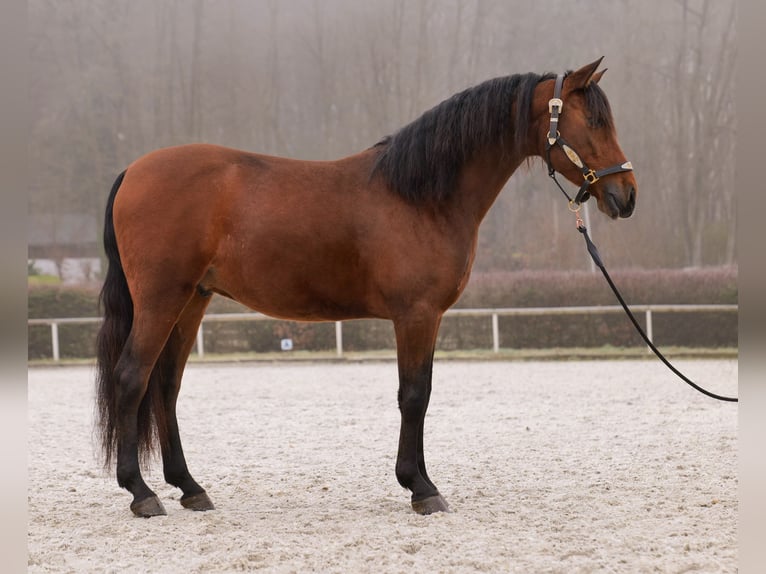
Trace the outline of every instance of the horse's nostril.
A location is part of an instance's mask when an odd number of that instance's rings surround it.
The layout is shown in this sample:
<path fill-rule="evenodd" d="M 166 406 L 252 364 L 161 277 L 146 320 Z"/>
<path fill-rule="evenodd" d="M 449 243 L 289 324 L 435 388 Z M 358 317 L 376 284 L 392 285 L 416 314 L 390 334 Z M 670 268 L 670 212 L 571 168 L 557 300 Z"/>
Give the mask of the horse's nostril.
<path fill-rule="evenodd" d="M 636 193 L 635 189 L 632 185 L 629 190 L 628 197 L 628 202 L 631 208 L 634 207 L 636 198 Z"/>

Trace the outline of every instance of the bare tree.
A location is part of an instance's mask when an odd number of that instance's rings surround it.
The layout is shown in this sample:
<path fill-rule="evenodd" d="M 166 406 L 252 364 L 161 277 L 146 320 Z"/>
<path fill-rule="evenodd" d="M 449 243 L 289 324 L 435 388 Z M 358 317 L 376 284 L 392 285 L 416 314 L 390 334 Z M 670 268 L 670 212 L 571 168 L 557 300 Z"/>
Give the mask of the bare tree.
<path fill-rule="evenodd" d="M 681 13 L 681 24 L 676 57 L 671 75 L 670 87 L 675 94 L 670 132 L 670 139 L 675 142 L 674 170 L 676 182 L 675 197 L 686 210 L 686 217 L 681 223 L 682 237 L 687 259 L 692 266 L 699 266 L 710 260 L 705 256 L 706 234 L 723 212 L 732 213 L 733 193 L 733 166 L 730 155 L 734 116 L 732 81 L 734 62 L 733 34 L 735 6 L 732 2 L 722 26 L 717 26 L 712 13 L 722 5 L 714 7 L 710 1 L 677 0 Z"/>

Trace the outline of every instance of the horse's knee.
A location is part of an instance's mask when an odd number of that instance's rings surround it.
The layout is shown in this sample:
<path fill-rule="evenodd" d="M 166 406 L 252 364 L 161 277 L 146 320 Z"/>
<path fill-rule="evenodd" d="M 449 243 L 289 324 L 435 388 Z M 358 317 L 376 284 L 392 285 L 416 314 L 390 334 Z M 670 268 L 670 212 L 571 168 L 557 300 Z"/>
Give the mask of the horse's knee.
<path fill-rule="evenodd" d="M 430 384 L 425 383 L 419 384 L 409 384 L 400 386 L 398 397 L 399 408 L 403 416 L 409 418 L 414 417 L 423 416 L 427 407 L 430 397 Z"/>

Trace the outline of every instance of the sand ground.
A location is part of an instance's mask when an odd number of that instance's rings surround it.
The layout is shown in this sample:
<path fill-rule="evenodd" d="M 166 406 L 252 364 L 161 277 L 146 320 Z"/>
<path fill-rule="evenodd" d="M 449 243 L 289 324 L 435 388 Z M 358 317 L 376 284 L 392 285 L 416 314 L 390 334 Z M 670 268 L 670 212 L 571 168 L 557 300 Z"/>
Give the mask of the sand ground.
<path fill-rule="evenodd" d="M 179 402 L 179 420 L 189 467 L 217 506 L 215 511 L 199 514 L 180 507 L 178 491 L 163 483 L 160 463 L 154 464 L 147 480 L 163 501 L 169 516 L 138 520 L 129 512 L 130 497 L 99 464 L 92 437 L 93 375 L 89 367 L 34 368 L 29 371 L 28 572 L 229 572 L 259 570 L 267 572 L 516 572 L 531 573 L 620 572 L 737 572 L 737 405 L 707 399 L 672 377 L 656 360 L 600 362 L 442 362 L 435 365 L 433 394 L 426 422 L 426 453 L 430 475 L 452 507 L 452 513 L 421 517 L 410 510 L 408 494 L 397 483 L 393 473 L 399 426 L 395 363 L 325 364 L 195 364 L 188 367 Z M 681 361 L 677 366 L 718 393 L 737 394 L 737 361 Z"/>

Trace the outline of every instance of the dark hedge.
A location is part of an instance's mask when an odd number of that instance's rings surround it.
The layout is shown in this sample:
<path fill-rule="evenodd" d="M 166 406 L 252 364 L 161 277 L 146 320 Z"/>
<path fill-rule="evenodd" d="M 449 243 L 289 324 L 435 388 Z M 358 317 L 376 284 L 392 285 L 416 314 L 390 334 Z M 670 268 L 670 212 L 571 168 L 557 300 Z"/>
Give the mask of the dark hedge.
<path fill-rule="evenodd" d="M 456 308 L 547 307 L 597 305 L 615 305 L 616 301 L 600 273 L 523 271 L 508 273 L 476 273 Z M 525 348 L 623 346 L 644 345 L 624 315 L 612 313 L 589 315 L 499 317 L 500 345 L 505 348 Z M 625 271 L 613 273 L 613 278 L 629 304 L 737 304 L 737 267 L 681 270 Z M 205 322 L 204 342 L 206 353 L 267 352 L 280 351 L 280 339 L 291 338 L 295 350 L 327 351 L 335 349 L 335 331 L 333 323 L 302 323 L 272 320 L 246 322 Z M 729 312 L 715 313 L 655 313 L 653 317 L 655 341 L 658 345 L 701 347 L 737 347 L 737 314 Z M 57 286 L 41 286 L 28 289 L 29 318 L 89 317 L 98 316 L 98 289 Z M 438 340 L 438 349 L 490 349 L 493 343 L 490 317 L 447 316 L 443 320 Z M 395 348 L 395 341 L 392 323 L 380 320 L 345 321 L 343 328 L 343 346 L 346 351 L 364 351 Z M 59 329 L 61 357 L 93 357 L 96 325 L 61 325 Z M 50 328 L 46 326 L 29 326 L 29 358 L 51 357 Z M 245 307 L 221 297 L 214 297 L 207 313 L 243 312 Z M 639 320 L 643 323 L 643 313 L 638 313 Z"/>

